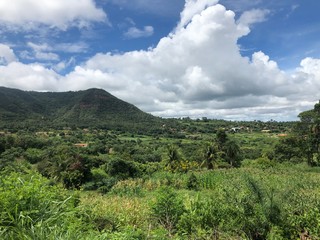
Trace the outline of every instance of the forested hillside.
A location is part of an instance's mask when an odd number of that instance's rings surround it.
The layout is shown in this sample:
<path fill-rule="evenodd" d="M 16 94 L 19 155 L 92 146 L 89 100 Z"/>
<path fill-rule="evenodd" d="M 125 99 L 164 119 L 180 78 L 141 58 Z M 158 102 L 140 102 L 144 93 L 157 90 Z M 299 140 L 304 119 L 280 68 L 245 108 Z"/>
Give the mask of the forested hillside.
<path fill-rule="evenodd" d="M 159 121 L 159 119 L 141 111 L 136 107 L 117 98 L 105 91 L 100 89 L 90 89 L 85 91 L 71 92 L 30 92 L 0 87 L 0 124 L 3 126 L 18 126 L 29 127 L 34 125 L 46 127 L 88 127 L 96 126 L 110 128 L 115 128 L 117 127 L 127 129 L 131 127 L 135 128 L 147 124 L 149 127 Z"/>

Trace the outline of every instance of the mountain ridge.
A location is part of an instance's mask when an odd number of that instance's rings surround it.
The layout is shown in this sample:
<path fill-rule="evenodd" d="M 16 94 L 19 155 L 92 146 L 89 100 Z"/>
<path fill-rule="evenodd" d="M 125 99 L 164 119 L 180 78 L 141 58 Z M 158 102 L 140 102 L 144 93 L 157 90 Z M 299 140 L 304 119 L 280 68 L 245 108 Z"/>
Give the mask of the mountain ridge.
<path fill-rule="evenodd" d="M 12 88 L 0 87 L 0 123 L 3 125 L 19 125 L 19 122 L 24 125 L 32 124 L 36 123 L 51 126 L 74 126 L 78 127 L 91 126 L 114 126 L 135 125 L 148 124 L 152 122 L 156 122 L 160 119 L 144 112 L 135 106 L 120 99 L 119 99 L 103 89 L 93 88 L 79 91 L 57 92 L 48 92 L 26 91 Z"/>

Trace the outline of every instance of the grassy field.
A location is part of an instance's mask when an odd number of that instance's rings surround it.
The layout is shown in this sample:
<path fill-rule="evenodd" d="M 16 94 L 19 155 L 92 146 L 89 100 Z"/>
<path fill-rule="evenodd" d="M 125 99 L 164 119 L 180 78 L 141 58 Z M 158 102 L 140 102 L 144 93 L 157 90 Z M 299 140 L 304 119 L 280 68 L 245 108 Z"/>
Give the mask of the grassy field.
<path fill-rule="evenodd" d="M 117 235 L 125 234 L 124 239 L 129 239 L 130 234 L 136 234 L 141 236 L 132 239 L 281 239 L 298 239 L 302 231 L 307 233 L 315 239 L 320 235 L 320 211 L 319 207 L 320 188 L 319 184 L 320 178 L 320 168 L 311 168 L 304 165 L 289 166 L 285 165 L 267 166 L 255 164 L 255 166 L 247 166 L 239 169 L 219 170 L 181 174 L 176 174 L 164 172 L 155 174 L 148 178 L 123 181 L 114 186 L 108 194 L 104 195 L 96 193 L 82 192 L 81 197 L 81 204 L 86 208 L 92 208 L 95 218 L 100 220 L 100 224 L 104 223 L 103 230 L 109 233 L 110 238 L 117 239 Z M 156 203 L 165 213 L 165 218 L 172 222 L 172 226 L 164 221 L 161 216 L 157 215 L 154 210 Z M 164 202 L 160 202 L 159 191 L 174 191 L 173 196 L 167 196 Z M 176 208 L 179 204 L 177 198 L 181 200 L 183 211 L 175 220 Z M 190 184 L 191 175 L 196 177 L 194 183 Z"/>

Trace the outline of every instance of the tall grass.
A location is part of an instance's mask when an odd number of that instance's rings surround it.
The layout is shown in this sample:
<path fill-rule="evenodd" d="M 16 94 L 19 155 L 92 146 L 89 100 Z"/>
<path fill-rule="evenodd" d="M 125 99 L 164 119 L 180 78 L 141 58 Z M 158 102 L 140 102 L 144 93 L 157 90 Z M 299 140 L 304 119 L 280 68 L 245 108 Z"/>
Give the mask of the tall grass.
<path fill-rule="evenodd" d="M 61 188 L 50 186 L 49 181 L 33 172 L 24 174 L 22 173 L 11 173 L 1 178 L 0 185 L 0 239 L 33 239 L 77 239 L 80 235 L 84 236 L 87 231 L 94 230 L 90 223 L 83 224 L 90 218 L 83 212 L 79 211 L 77 197 L 69 194 Z"/>
<path fill-rule="evenodd" d="M 75 195 L 58 187 L 50 186 L 49 182 L 42 177 L 32 172 L 24 174 L 12 173 L 1 177 L 0 184 L 0 239 L 136 239 L 279 239 L 297 239 L 302 231 L 315 239 L 320 235 L 320 168 L 311 168 L 305 165 L 295 165 L 275 164 L 268 167 L 248 166 L 237 169 L 224 169 L 187 173 L 176 173 L 158 172 L 153 175 L 143 178 L 120 181 L 106 194 L 83 191 Z M 176 216 L 173 227 L 163 223 L 163 216 L 168 216 L 163 210 L 170 209 L 175 211 L 170 215 Z M 170 189 L 172 194 L 165 194 L 158 189 Z M 154 211 L 154 206 L 158 206 L 161 211 Z M 174 209 L 184 209 L 178 212 Z"/>

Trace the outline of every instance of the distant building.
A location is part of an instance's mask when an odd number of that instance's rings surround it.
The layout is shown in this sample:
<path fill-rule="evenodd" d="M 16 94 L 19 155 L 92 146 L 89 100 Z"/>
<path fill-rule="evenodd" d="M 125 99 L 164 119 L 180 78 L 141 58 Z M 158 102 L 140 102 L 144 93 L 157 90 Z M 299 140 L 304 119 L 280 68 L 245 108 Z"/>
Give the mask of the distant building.
<path fill-rule="evenodd" d="M 36 132 L 36 135 L 39 136 L 48 136 L 48 133 L 46 132 Z"/>
<path fill-rule="evenodd" d="M 84 148 L 88 147 L 88 144 L 86 143 L 76 143 L 78 144 L 74 144 L 74 146 L 79 147 L 83 147 Z"/>
<path fill-rule="evenodd" d="M 263 133 L 270 133 L 271 131 L 272 130 L 265 129 L 260 131 Z"/>
<path fill-rule="evenodd" d="M 279 134 L 276 136 L 281 137 L 285 137 L 289 135 L 287 134 Z"/>
<path fill-rule="evenodd" d="M 231 133 L 236 133 L 242 130 L 241 129 L 240 127 L 234 127 L 229 130 Z"/>

